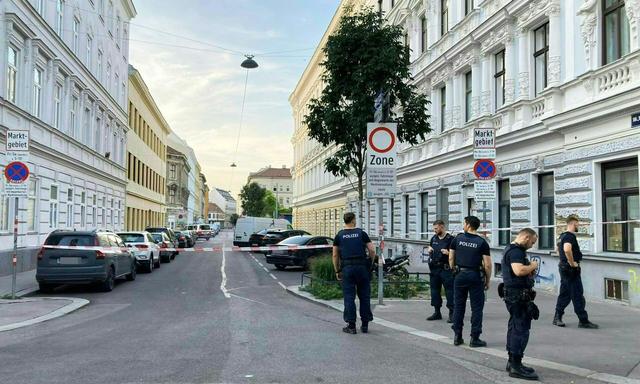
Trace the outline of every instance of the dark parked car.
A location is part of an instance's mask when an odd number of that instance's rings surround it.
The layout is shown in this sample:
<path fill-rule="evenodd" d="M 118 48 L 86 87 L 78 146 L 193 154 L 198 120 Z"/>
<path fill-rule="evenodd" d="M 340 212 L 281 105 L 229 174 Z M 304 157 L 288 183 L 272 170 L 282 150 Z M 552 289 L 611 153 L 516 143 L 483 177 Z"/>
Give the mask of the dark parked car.
<path fill-rule="evenodd" d="M 260 231 L 251 235 L 249 239 L 249 245 L 252 246 L 260 246 L 264 245 L 263 241 L 265 236 L 268 232 L 267 228 L 262 230 Z"/>
<path fill-rule="evenodd" d="M 332 248 L 328 247 L 327 248 L 307 249 L 300 249 L 278 250 L 271 251 L 271 253 L 266 255 L 266 263 L 275 265 L 278 270 L 283 270 L 288 266 L 300 266 L 306 269 L 308 267 L 310 259 L 317 256 L 325 254 L 330 254 Z M 277 244 L 280 245 L 294 246 L 312 245 L 332 245 L 333 241 L 330 237 L 303 235 L 290 237 Z"/>
<path fill-rule="evenodd" d="M 135 257 L 119 236 L 112 232 L 106 231 L 76 231 L 58 230 L 53 232 L 48 236 L 38 254 L 36 279 L 39 285 L 40 291 L 44 293 L 50 292 L 59 284 L 83 284 L 98 283 L 102 291 L 111 291 L 114 287 L 116 279 L 124 277 L 131 281 L 136 279 L 136 261 Z M 101 247 L 98 249 L 73 249 L 73 247 Z M 61 246 L 69 248 L 48 248 L 47 246 Z"/>
<path fill-rule="evenodd" d="M 193 239 L 189 231 L 178 231 L 180 232 L 175 232 L 178 242 L 179 248 L 189 248 L 193 246 Z"/>
<path fill-rule="evenodd" d="M 147 227 L 145 230 L 150 233 L 165 233 L 169 239 L 172 244 L 171 248 L 179 248 L 179 243 L 176 234 L 171 228 L 165 227 Z M 173 255 L 171 256 L 176 257 L 179 253 L 178 251 L 174 251 Z"/>
<path fill-rule="evenodd" d="M 156 233 L 150 233 L 155 242 L 158 246 L 160 250 L 159 255 L 160 253 L 160 258 L 161 262 L 168 263 L 172 262 L 170 261 L 175 258 L 175 252 L 165 250 L 173 247 L 173 242 L 169 238 L 166 233 L 162 232 Z"/>
<path fill-rule="evenodd" d="M 311 234 L 305 231 L 301 230 L 268 230 L 264 236 L 261 245 L 272 245 L 280 243 L 283 240 L 293 236 L 304 236 L 302 235 L 310 236 Z"/>

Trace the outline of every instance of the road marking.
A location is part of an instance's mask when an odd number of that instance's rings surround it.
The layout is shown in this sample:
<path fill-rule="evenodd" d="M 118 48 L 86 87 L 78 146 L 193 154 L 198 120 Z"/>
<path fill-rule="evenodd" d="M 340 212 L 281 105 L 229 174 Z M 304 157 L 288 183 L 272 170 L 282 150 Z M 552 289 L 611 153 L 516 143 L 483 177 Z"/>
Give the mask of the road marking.
<path fill-rule="evenodd" d="M 277 280 L 277 277 L 270 273 L 269 275 L 275 280 Z"/>
<path fill-rule="evenodd" d="M 226 261 L 225 252 L 223 248 L 222 253 L 222 258 L 221 269 L 222 281 L 220 287 L 220 288 L 224 295 L 227 299 L 231 298 L 231 296 L 228 292 L 226 288 L 227 278 L 225 270 L 225 265 Z"/>
<path fill-rule="evenodd" d="M 286 284 L 285 286 L 282 282 L 278 282 L 278 283 L 282 288 L 286 290 L 287 289 Z"/>
<path fill-rule="evenodd" d="M 265 267 L 261 268 L 266 272 L 269 273 L 269 270 Z"/>
<path fill-rule="evenodd" d="M 257 263 L 262 267 L 264 267 L 264 265 L 260 262 L 258 261 Z"/>

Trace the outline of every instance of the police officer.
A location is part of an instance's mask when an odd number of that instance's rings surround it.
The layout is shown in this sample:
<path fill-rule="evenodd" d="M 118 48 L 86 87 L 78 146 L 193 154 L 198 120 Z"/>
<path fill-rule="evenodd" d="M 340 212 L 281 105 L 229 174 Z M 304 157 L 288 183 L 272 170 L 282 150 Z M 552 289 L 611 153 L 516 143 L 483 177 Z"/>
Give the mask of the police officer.
<path fill-rule="evenodd" d="M 354 213 L 348 211 L 344 216 L 345 228 L 336 234 L 333 245 L 333 263 L 337 279 L 342 281 L 342 285 L 344 301 L 344 320 L 348 325 L 342 329 L 345 333 L 356 334 L 356 311 L 355 298 L 357 293 L 360 303 L 361 332 L 368 333 L 368 323 L 374 319 L 370 306 L 370 270 L 372 261 L 375 257 L 375 248 L 366 232 L 356 226 L 356 218 Z"/>
<path fill-rule="evenodd" d="M 553 324 L 560 327 L 566 327 L 562 319 L 565 310 L 571 301 L 573 302 L 574 310 L 579 320 L 579 328 L 597 329 L 598 325 L 589 321 L 587 313 L 585 309 L 585 301 L 581 276 L 580 262 L 583 256 L 580 249 L 575 233 L 577 233 L 579 228 L 579 218 L 574 215 L 570 215 L 567 219 L 567 231 L 561 234 L 558 245 L 559 259 L 559 272 L 561 280 L 560 291 L 557 301 Z"/>
<path fill-rule="evenodd" d="M 452 323 L 453 311 L 453 276 L 449 264 L 449 249 L 454 237 L 445 231 L 445 223 L 441 220 L 436 220 L 433 224 L 433 230 L 436 234 L 431 238 L 429 251 L 430 259 L 429 265 L 430 271 L 430 280 L 431 304 L 434 308 L 434 313 L 426 319 L 427 321 L 442 320 L 441 308 L 442 304 L 441 290 L 444 285 L 447 302 L 447 307 L 449 310 L 448 323 Z"/>
<path fill-rule="evenodd" d="M 505 248 L 502 260 L 504 291 L 503 295 L 507 309 L 510 315 L 508 323 L 507 342 L 506 347 L 509 358 L 506 369 L 511 377 L 529 380 L 538 380 L 538 376 L 533 368 L 527 367 L 522 364 L 522 359 L 528 342 L 532 319 L 538 319 L 532 312 L 536 309 L 531 308 L 535 295 L 533 289 L 535 272 L 538 267 L 537 261 L 529 261 L 526 254 L 526 250 L 531 248 L 536 242 L 538 237 L 534 229 L 526 228 L 521 230 L 515 240 Z"/>
<path fill-rule="evenodd" d="M 459 345 L 464 343 L 462 336 L 464 315 L 465 313 L 467 297 L 470 297 L 472 314 L 471 319 L 471 338 L 470 347 L 485 347 L 487 343 L 479 338 L 482 331 L 482 322 L 484 302 L 484 290 L 489 289 L 489 281 L 491 274 L 491 265 L 490 248 L 486 240 L 476 233 L 481 221 L 475 216 L 469 216 L 464 219 L 464 233 L 460 234 L 452 241 L 449 253 L 449 261 L 451 269 L 455 270 L 454 287 L 454 309 L 452 330 L 454 330 L 454 345 Z"/>

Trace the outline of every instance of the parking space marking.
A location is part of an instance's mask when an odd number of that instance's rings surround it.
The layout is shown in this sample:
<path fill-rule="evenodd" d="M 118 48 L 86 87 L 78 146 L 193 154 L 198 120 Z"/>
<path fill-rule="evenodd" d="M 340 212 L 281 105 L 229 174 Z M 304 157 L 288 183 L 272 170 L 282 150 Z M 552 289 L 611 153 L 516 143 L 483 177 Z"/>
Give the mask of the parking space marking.
<path fill-rule="evenodd" d="M 278 283 L 282 288 L 286 290 L 287 289 L 286 285 L 285 285 L 281 282 L 278 281 Z"/>
<path fill-rule="evenodd" d="M 271 273 L 269 274 L 274 280 L 278 280 L 276 279 L 278 278 Z"/>
<path fill-rule="evenodd" d="M 269 270 L 265 267 L 263 267 L 263 270 L 268 273 L 269 273 Z"/>

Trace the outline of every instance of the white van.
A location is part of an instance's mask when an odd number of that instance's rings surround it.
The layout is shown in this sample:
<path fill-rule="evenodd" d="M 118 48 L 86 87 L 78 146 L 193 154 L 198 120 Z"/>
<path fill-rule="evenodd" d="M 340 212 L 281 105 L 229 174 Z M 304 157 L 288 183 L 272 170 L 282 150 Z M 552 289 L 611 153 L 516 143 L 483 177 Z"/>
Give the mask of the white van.
<path fill-rule="evenodd" d="M 186 229 L 190 231 L 192 231 L 193 235 L 196 239 L 204 238 L 208 241 L 210 238 L 214 236 L 213 230 L 209 224 L 194 224 L 192 225 L 188 225 Z"/>
<path fill-rule="evenodd" d="M 234 240 L 233 242 L 234 246 L 249 246 L 249 239 L 251 235 L 264 229 L 292 229 L 292 228 L 288 220 L 282 219 L 278 219 L 255 217 L 240 217 L 237 221 L 234 231 Z"/>

